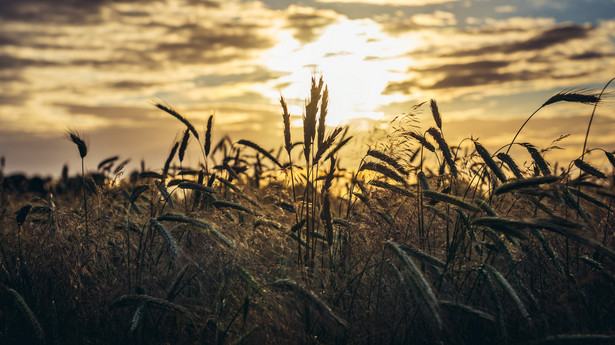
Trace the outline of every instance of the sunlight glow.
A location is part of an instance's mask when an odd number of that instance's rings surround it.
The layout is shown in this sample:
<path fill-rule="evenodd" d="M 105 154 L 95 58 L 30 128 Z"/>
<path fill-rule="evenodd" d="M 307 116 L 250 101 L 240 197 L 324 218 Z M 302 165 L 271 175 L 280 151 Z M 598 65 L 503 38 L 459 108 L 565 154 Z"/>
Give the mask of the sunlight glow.
<path fill-rule="evenodd" d="M 305 82 L 314 75 L 323 75 L 330 92 L 329 114 L 327 120 L 327 125 L 339 125 L 355 118 L 381 118 L 384 114 L 376 108 L 380 105 L 394 101 L 399 97 L 380 94 L 389 81 L 397 79 L 396 72 L 405 70 L 411 61 L 410 57 L 398 57 L 421 42 L 403 42 L 389 39 L 385 40 L 380 28 L 372 21 L 341 18 L 336 23 L 329 26 L 316 41 L 303 45 L 291 38 L 290 33 L 282 31 L 279 38 L 280 43 L 268 52 L 263 59 L 270 69 L 290 72 L 289 76 L 279 79 L 289 86 L 279 90 L 271 90 L 271 96 L 277 98 L 279 91 L 289 101 L 290 111 L 295 115 L 302 115 L 305 98 L 309 93 L 309 84 Z"/>

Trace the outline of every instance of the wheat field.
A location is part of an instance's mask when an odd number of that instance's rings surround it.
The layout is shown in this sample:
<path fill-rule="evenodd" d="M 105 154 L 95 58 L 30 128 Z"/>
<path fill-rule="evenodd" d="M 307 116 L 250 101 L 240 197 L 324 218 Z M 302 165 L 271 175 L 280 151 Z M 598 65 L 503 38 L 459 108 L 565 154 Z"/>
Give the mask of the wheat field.
<path fill-rule="evenodd" d="M 545 161 L 544 155 L 558 144 L 543 148 L 515 140 L 527 122 L 543 108 L 560 101 L 587 104 L 588 129 L 609 82 L 600 93 L 569 90 L 555 94 L 530 115 L 508 144 L 493 153 L 472 137 L 455 144 L 446 140 L 446 119 L 433 99 L 394 119 L 387 139 L 368 148 L 357 168 L 340 166 L 344 149 L 353 139 L 347 127 L 325 127 L 330 94 L 322 78 L 313 78 L 302 121 L 301 137 L 291 137 L 291 116 L 283 96 L 280 100 L 284 141 L 278 148 L 263 148 L 253 141 L 227 138 L 213 143 L 214 115 L 197 126 L 168 105 L 157 103 L 158 109 L 177 119 L 182 135 L 160 159 L 157 169 L 126 172 L 117 155 L 98 163 L 88 161 L 88 143 L 82 132 L 68 131 L 67 136 L 83 162 L 79 175 L 47 182 L 43 192 L 28 192 L 26 180 L 19 184 L 0 174 L 0 344 L 539 344 L 615 344 L 615 243 L 613 213 L 615 156 L 599 148 L 580 147 L 578 158 L 566 164 Z M 421 132 L 413 112 L 422 108 L 432 113 L 433 123 Z M 188 148 L 200 152 L 200 164 L 191 167 L 184 158 Z M 592 158 L 605 156 L 610 165 L 593 165 Z M 512 156 L 511 148 L 523 153 Z"/>

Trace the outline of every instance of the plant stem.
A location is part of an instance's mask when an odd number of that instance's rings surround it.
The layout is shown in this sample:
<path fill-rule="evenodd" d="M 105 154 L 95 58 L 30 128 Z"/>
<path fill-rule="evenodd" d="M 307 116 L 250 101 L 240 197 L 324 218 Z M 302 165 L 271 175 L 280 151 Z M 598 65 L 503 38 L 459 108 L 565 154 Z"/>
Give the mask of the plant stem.
<path fill-rule="evenodd" d="M 84 164 L 84 159 L 82 158 L 81 166 L 82 170 L 82 175 L 83 195 L 85 224 L 86 232 L 86 236 L 88 236 L 89 235 L 88 222 L 87 197 L 86 194 L 86 188 Z"/>

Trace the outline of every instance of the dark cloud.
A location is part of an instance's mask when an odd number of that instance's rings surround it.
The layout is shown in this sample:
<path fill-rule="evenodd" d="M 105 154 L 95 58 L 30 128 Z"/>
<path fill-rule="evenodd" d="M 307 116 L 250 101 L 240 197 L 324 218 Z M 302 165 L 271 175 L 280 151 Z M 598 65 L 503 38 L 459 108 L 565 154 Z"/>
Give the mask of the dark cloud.
<path fill-rule="evenodd" d="M 279 90 L 283 90 L 291 86 L 292 84 L 292 82 L 285 82 L 278 84 L 274 87 Z"/>
<path fill-rule="evenodd" d="M 4 54 L 0 56 L 0 70 L 10 70 L 21 69 L 29 67 L 37 67 L 54 66 L 59 64 L 51 61 L 41 60 L 37 60 L 26 58 L 22 58 Z"/>
<path fill-rule="evenodd" d="M 398 82 L 390 82 L 383 91 L 383 95 L 397 93 L 412 94 L 413 89 L 436 90 L 500 84 L 511 82 L 540 80 L 544 78 L 557 79 L 570 79 L 583 77 L 589 73 L 599 72 L 601 67 L 590 68 L 586 66 L 582 71 L 577 70 L 569 72 L 562 68 L 558 68 L 554 61 L 597 60 L 613 56 L 608 53 L 604 53 L 588 51 L 579 54 L 569 55 L 563 52 L 545 52 L 544 49 L 558 44 L 570 44 L 571 40 L 587 38 L 593 27 L 573 24 L 565 24 L 548 29 L 526 40 L 495 45 L 490 45 L 475 49 L 463 50 L 441 55 L 448 58 L 472 58 L 481 59 L 484 55 L 496 53 L 505 54 L 511 54 L 517 52 L 531 52 L 530 56 L 523 58 L 519 61 L 504 60 L 481 60 L 464 63 L 443 63 L 425 68 L 409 70 L 413 78 Z M 515 68 L 518 62 L 526 63 L 532 66 L 532 70 L 521 66 Z M 436 80 L 428 84 L 424 80 Z"/>
<path fill-rule="evenodd" d="M 0 105 L 7 105 L 20 106 L 24 104 L 24 103 L 30 98 L 23 94 L 21 94 L 0 93 Z"/>
<path fill-rule="evenodd" d="M 195 79 L 196 86 L 205 86 L 214 87 L 241 82 L 255 83 L 260 82 L 264 82 L 280 78 L 291 73 L 288 72 L 282 72 L 272 71 L 262 67 L 257 67 L 254 71 L 246 73 L 226 74 L 212 74 L 200 76 Z"/>
<path fill-rule="evenodd" d="M 10 69 L 8 69 L 4 70 L 0 68 L 0 82 L 4 83 L 15 82 L 23 82 L 24 80 L 22 76 L 14 70 Z"/>
<path fill-rule="evenodd" d="M 185 0 L 185 3 L 189 5 L 196 6 L 200 6 L 214 8 L 219 8 L 220 6 L 220 2 L 218 1 L 204 0 Z"/>
<path fill-rule="evenodd" d="M 583 52 L 585 53 L 575 54 L 570 56 L 569 59 L 574 60 L 591 60 L 605 58 L 609 58 L 615 56 L 615 54 L 610 53 L 592 52 Z"/>
<path fill-rule="evenodd" d="M 466 87 L 494 84 L 501 84 L 513 81 L 524 81 L 538 79 L 549 74 L 545 71 L 540 72 L 523 70 L 518 72 L 511 72 L 501 73 L 494 70 L 487 70 L 471 74 L 449 74 L 444 78 L 433 84 L 422 88 L 431 89 L 440 89 Z"/>
<path fill-rule="evenodd" d="M 216 99 L 216 102 L 223 103 L 249 104 L 259 104 L 261 105 L 270 103 L 272 100 L 264 96 L 260 93 L 254 92 L 247 92 L 242 94 L 234 96 L 225 97 L 225 98 Z M 247 109 L 242 108 L 244 112 Z"/>
<path fill-rule="evenodd" d="M 411 89 L 419 87 L 422 89 L 440 89 L 466 87 L 503 83 L 513 81 L 524 81 L 542 77 L 550 72 L 548 71 L 528 71 L 524 70 L 513 72 L 503 72 L 499 69 L 510 66 L 511 62 L 487 60 L 483 61 L 478 61 L 462 64 L 448 64 L 411 71 L 418 73 L 420 77 L 399 82 L 393 82 L 388 84 L 382 94 L 405 93 L 411 93 Z M 445 76 L 432 84 L 425 84 L 418 82 L 428 77 L 437 76 L 442 74 Z"/>
<path fill-rule="evenodd" d="M 593 27 L 572 24 L 567 24 L 544 31 L 528 40 L 516 42 L 485 46 L 477 49 L 461 50 L 443 55 L 449 57 L 459 57 L 474 56 L 497 53 L 503 53 L 507 54 L 525 51 L 538 51 L 549 47 L 568 42 L 575 39 L 586 38 Z"/>
<path fill-rule="evenodd" d="M 20 72 L 29 67 L 40 67 L 69 66 L 73 67 L 78 66 L 84 66 L 98 68 L 109 67 L 134 66 L 145 67 L 150 71 L 155 70 L 156 66 L 158 62 L 149 58 L 145 52 L 120 52 L 118 58 L 101 60 L 89 59 L 79 59 L 64 61 L 54 61 L 39 59 L 25 58 L 4 54 L 0 54 L 0 71 L 9 71 Z M 16 76 L 10 80 L 15 80 Z"/>
<path fill-rule="evenodd" d="M 260 49 L 264 49 L 272 47 L 274 43 L 270 38 L 258 33 L 259 26 L 251 24 L 233 22 L 219 24 L 213 28 L 208 28 L 195 24 L 187 24 L 170 30 L 169 34 L 183 34 L 186 38 L 185 42 L 161 43 L 157 45 L 155 51 L 165 53 L 170 61 L 181 63 L 219 63 L 247 56 L 251 50 Z M 231 52 L 223 48 L 235 48 Z"/>
<path fill-rule="evenodd" d="M 133 51 L 126 49 L 119 49 L 114 51 L 114 57 L 105 59 L 93 59 L 89 58 L 83 59 L 76 59 L 66 63 L 72 66 L 81 66 L 97 68 L 106 68 L 121 69 L 127 67 L 141 69 L 145 69 L 150 72 L 153 72 L 164 67 L 160 65 L 160 61 L 155 60 L 147 51 Z M 101 55 L 107 52 L 101 50 Z"/>
<path fill-rule="evenodd" d="M 288 26 L 289 27 L 295 30 L 294 37 L 302 43 L 308 43 L 312 42 L 318 38 L 320 30 L 334 23 L 336 20 L 333 16 L 326 12 L 315 11 L 306 13 L 298 12 L 289 14 L 287 18 Z"/>
<path fill-rule="evenodd" d="M 12 37 L 9 36 L 4 34 L 0 33 L 0 46 L 11 45 L 18 45 L 18 41 Z"/>
<path fill-rule="evenodd" d="M 486 60 L 484 61 L 477 61 L 468 63 L 458 64 L 450 64 L 433 67 L 430 67 L 422 69 L 418 69 L 419 72 L 449 73 L 453 73 L 470 74 L 477 72 L 484 71 L 493 71 L 497 69 L 509 66 L 511 62 L 504 61 L 500 61 Z"/>
<path fill-rule="evenodd" d="M 160 111 L 153 107 L 149 108 L 125 106 L 92 106 L 79 104 L 65 103 L 55 103 L 52 105 L 64 108 L 69 114 L 76 114 L 89 115 L 106 119 L 125 119 L 144 120 L 159 117 Z"/>
<path fill-rule="evenodd" d="M 185 34 L 188 40 L 184 43 L 177 43 L 177 47 L 193 45 L 207 48 L 216 49 L 228 47 L 244 48 L 248 49 L 257 48 L 266 48 L 270 47 L 272 43 L 269 38 L 257 34 L 257 30 L 262 27 L 254 24 L 239 22 L 227 22 L 225 23 L 216 23 L 216 27 L 205 27 L 198 24 L 187 24 L 171 28 L 168 34 Z"/>
<path fill-rule="evenodd" d="M 100 22 L 100 7 L 111 0 L 54 0 L 50 1 L 42 0 L 22 0 L 20 1 L 4 1 L 0 2 L 0 17 L 7 19 L 31 22 L 67 23 L 78 24 Z"/>
<path fill-rule="evenodd" d="M 156 85 L 160 85 L 160 83 L 146 82 L 130 80 L 125 80 L 123 81 L 115 82 L 107 84 L 106 86 L 110 88 L 122 90 L 136 90 L 151 87 Z"/>
<path fill-rule="evenodd" d="M 101 23 L 105 20 L 101 15 L 101 9 L 105 6 L 113 3 L 120 2 L 128 3 L 132 2 L 136 4 L 144 5 L 155 0 L 58 0 L 21 0 L 17 1 L 0 1 L 0 18 L 30 22 L 38 22 L 72 24 L 80 25 Z M 203 0 L 186 0 L 184 4 L 195 6 L 200 6 L 210 8 L 220 7 L 220 5 L 217 1 Z M 117 11 L 118 15 L 136 17 L 149 15 L 149 13 L 142 11 Z"/>

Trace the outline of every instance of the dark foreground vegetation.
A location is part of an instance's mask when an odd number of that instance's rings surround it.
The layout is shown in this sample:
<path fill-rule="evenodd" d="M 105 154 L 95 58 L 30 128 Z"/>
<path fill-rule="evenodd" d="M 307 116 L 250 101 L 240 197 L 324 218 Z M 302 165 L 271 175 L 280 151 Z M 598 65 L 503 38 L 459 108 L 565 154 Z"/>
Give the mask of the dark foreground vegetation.
<path fill-rule="evenodd" d="M 387 141 L 368 150 L 355 173 L 338 166 L 340 150 L 352 139 L 344 128 L 326 129 L 328 93 L 321 80 L 314 80 L 306 105 L 302 138 L 291 138 L 290 116 L 281 98 L 285 140 L 277 154 L 246 140 L 212 143 L 213 115 L 202 134 L 180 113 L 161 103 L 156 106 L 178 119 L 185 132 L 156 170 L 123 175 L 124 164 L 115 156 L 100 163 L 95 174 L 86 171 L 88 144 L 78 132 L 66 133 L 84 163 L 79 177 L 43 182 L 44 187 L 29 191 L 25 182 L 1 182 L 0 201 L 0 344 L 545 344 L 605 344 L 615 342 L 615 245 L 613 152 L 579 147 L 580 158 L 561 168 L 544 160 L 544 149 L 516 141 L 491 154 L 477 140 L 467 139 L 455 146 L 445 140 L 442 119 L 434 100 L 396 118 Z M 538 109 L 560 102 L 584 103 L 595 109 L 603 95 L 567 91 L 555 95 Z M 413 113 L 430 107 L 435 126 L 420 133 Z M 187 167 L 183 157 L 187 149 L 201 150 L 202 158 L 199 167 Z M 605 156 L 611 165 L 602 167 L 587 162 Z M 513 158 L 507 153 L 511 148 L 524 153 Z"/>

